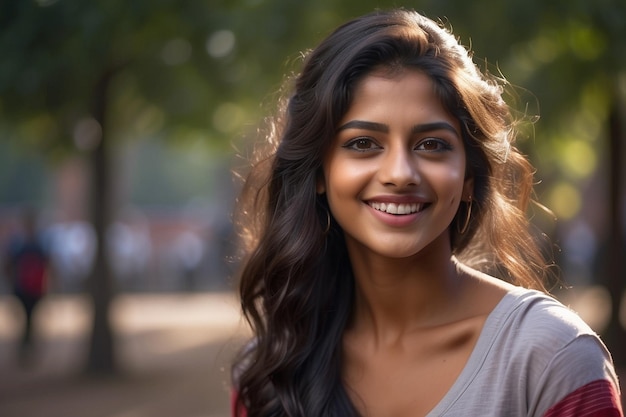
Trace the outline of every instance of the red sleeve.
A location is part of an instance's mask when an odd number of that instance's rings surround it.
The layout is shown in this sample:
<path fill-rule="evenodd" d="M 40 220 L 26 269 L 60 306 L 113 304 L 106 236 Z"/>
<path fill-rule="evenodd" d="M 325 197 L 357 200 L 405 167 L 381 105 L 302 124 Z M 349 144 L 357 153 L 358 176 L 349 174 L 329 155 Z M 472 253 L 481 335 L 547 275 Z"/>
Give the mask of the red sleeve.
<path fill-rule="evenodd" d="M 569 394 L 548 410 L 543 417 L 623 417 L 623 412 L 621 407 L 620 396 L 615 386 L 610 382 L 606 380 L 596 380 L 581 387 Z"/>
<path fill-rule="evenodd" d="M 237 410 L 238 392 L 233 389 L 231 392 L 231 416 L 234 417 L 247 417 L 247 410 L 241 405 L 239 406 L 239 410 Z"/>

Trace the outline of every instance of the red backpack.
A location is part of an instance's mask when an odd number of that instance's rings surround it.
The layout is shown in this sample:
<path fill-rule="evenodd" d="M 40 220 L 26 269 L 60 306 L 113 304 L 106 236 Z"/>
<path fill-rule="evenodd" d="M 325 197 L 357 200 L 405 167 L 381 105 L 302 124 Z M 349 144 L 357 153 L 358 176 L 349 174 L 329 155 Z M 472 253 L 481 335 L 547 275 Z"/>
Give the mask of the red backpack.
<path fill-rule="evenodd" d="M 47 258 L 41 249 L 37 248 L 26 248 L 16 255 L 15 263 L 17 286 L 23 294 L 38 297 L 44 295 L 47 289 Z"/>

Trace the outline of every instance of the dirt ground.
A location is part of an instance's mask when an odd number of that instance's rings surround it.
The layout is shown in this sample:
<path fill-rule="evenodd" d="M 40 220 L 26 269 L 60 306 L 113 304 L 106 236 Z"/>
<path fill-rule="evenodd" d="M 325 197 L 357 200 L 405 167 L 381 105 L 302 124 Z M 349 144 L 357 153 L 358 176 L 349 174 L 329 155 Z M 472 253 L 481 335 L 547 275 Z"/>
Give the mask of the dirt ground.
<path fill-rule="evenodd" d="M 83 373 L 90 320 L 88 299 L 79 295 L 49 296 L 39 307 L 36 318 L 36 350 L 31 364 L 19 364 L 17 344 L 22 319 L 21 312 L 11 297 L 0 297 L 0 417 L 229 417 L 229 362 L 248 335 L 239 315 L 237 301 L 231 293 L 204 293 L 206 294 L 119 295 L 112 309 L 112 321 L 116 330 L 119 376 L 103 378 L 88 377 Z M 601 294 L 592 290 L 571 294 L 567 301 L 594 327 L 601 326 L 606 311 Z M 626 374 L 622 372 L 622 381 L 626 380 Z"/>
<path fill-rule="evenodd" d="M 120 373 L 117 377 L 99 378 L 87 377 L 83 372 L 86 355 L 85 347 L 88 336 L 89 310 L 87 300 L 79 296 L 51 297 L 42 304 L 37 314 L 37 348 L 31 364 L 20 365 L 17 360 L 17 340 L 20 312 L 11 299 L 0 299 L 0 416 L 5 417 L 225 417 L 229 416 L 229 364 L 234 354 L 245 338 L 234 297 L 230 294 L 198 294 L 194 295 L 143 295 L 121 296 L 114 305 L 112 321 L 116 324 L 118 342 L 117 355 Z M 17 315 L 18 323 L 11 321 L 12 315 Z"/>

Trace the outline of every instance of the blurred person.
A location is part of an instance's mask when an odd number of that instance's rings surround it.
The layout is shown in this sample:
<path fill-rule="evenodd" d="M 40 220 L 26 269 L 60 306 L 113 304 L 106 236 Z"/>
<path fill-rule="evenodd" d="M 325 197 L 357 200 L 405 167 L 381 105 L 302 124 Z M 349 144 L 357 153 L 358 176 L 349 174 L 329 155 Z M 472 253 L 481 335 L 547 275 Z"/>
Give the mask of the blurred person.
<path fill-rule="evenodd" d="M 205 255 L 205 242 L 195 233 L 191 231 L 183 231 L 177 236 L 172 245 L 171 252 L 173 265 L 181 282 L 182 288 L 187 291 L 192 291 L 197 290 L 199 286 L 198 280 L 201 269 L 203 259 Z"/>
<path fill-rule="evenodd" d="M 37 306 L 48 290 L 49 255 L 37 226 L 37 217 L 34 210 L 26 209 L 22 215 L 22 230 L 9 239 L 5 256 L 5 272 L 9 280 L 10 288 L 24 310 L 24 328 L 21 336 L 20 347 L 20 359 L 23 364 L 31 360 L 33 349 L 34 313 Z"/>
<path fill-rule="evenodd" d="M 449 30 L 412 10 L 378 11 L 343 24 L 306 56 L 302 70 L 267 130 L 267 148 L 258 148 L 241 196 L 238 223 L 247 248 L 240 279 L 241 306 L 254 334 L 233 365 L 233 416 L 331 416 L 406 417 L 425 416 L 622 416 L 619 386 L 610 355 L 600 338 L 580 318 L 546 292 L 552 261 L 544 258 L 526 216 L 534 184 L 532 166 L 514 145 L 517 122 L 502 97 L 506 82 L 482 72 Z"/>

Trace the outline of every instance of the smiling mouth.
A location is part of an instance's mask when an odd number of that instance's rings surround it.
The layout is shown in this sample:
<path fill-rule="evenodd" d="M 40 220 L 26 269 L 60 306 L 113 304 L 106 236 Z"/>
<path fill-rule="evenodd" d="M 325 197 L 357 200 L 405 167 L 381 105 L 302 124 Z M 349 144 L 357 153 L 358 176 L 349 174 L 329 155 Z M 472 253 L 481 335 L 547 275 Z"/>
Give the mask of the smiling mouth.
<path fill-rule="evenodd" d="M 390 203 L 368 202 L 369 206 L 378 211 L 384 212 L 390 214 L 399 215 L 403 215 L 416 213 L 422 210 L 426 205 L 422 203 Z"/>

